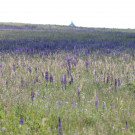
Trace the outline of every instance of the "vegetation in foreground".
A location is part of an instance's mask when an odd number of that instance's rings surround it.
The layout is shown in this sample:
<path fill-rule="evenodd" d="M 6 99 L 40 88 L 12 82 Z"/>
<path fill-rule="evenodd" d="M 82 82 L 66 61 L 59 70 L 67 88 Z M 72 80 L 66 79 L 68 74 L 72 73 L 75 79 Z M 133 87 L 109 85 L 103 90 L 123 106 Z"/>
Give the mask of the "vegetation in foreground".
<path fill-rule="evenodd" d="M 43 30 L 36 30 L 36 28 L 24 30 L 22 29 L 13 29 L 9 28 L 0 30 L 0 134 L 17 134 L 25 135 L 29 134 L 62 135 L 104 135 L 117 135 L 135 135 L 135 70 L 134 68 L 135 64 L 134 51 L 135 36 L 134 32 L 126 32 L 106 30 L 86 30 L 80 31 L 71 29 L 63 31 L 58 29 L 57 31 Z"/>

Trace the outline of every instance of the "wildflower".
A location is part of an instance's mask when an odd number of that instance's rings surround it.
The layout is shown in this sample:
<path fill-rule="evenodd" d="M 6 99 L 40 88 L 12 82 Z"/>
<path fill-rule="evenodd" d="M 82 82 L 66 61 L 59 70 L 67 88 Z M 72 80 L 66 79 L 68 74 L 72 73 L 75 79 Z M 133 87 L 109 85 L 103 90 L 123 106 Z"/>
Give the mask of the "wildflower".
<path fill-rule="evenodd" d="M 69 83 L 70 83 L 70 86 L 73 82 L 73 76 L 71 74 L 71 79 Z"/>
<path fill-rule="evenodd" d="M 31 96 L 32 102 L 34 99 L 34 92 L 32 88 L 31 90 Z"/>
<path fill-rule="evenodd" d="M 28 69 L 31 74 L 32 70 L 30 66 Z"/>
<path fill-rule="evenodd" d="M 48 71 L 46 71 L 45 74 L 45 79 L 48 83 Z"/>
<path fill-rule="evenodd" d="M 6 78 L 6 86 L 8 86 L 8 80 Z"/>
<path fill-rule="evenodd" d="M 109 83 L 110 77 L 110 73 L 108 73 L 107 76 L 107 85 Z"/>
<path fill-rule="evenodd" d="M 118 86 L 120 86 L 121 85 L 120 80 L 118 77 Z"/>
<path fill-rule="evenodd" d="M 66 86 L 66 75 L 64 75 L 64 83 Z"/>
<path fill-rule="evenodd" d="M 117 87 L 117 79 L 115 79 L 115 90 Z"/>
<path fill-rule="evenodd" d="M 21 115 L 20 121 L 20 125 L 23 125 L 24 124 L 23 117 Z"/>
<path fill-rule="evenodd" d="M 4 127 L 2 127 L 2 130 L 8 130 Z"/>
<path fill-rule="evenodd" d="M 76 60 L 72 60 L 74 61 L 71 63 L 75 64 L 73 65 L 76 66 Z"/>
<path fill-rule="evenodd" d="M 104 113 L 101 113 L 102 118 L 104 115 Z"/>
<path fill-rule="evenodd" d="M 79 74 L 79 81 L 80 79 L 81 75 L 80 77 L 80 71 Z"/>
<path fill-rule="evenodd" d="M 50 82 L 53 82 L 53 77 L 54 76 L 50 75 Z"/>
<path fill-rule="evenodd" d="M 58 119 L 58 135 L 63 135 L 62 132 L 62 123 L 60 117 Z"/>
<path fill-rule="evenodd" d="M 2 68 L 2 64 L 0 64 L 0 68 Z"/>

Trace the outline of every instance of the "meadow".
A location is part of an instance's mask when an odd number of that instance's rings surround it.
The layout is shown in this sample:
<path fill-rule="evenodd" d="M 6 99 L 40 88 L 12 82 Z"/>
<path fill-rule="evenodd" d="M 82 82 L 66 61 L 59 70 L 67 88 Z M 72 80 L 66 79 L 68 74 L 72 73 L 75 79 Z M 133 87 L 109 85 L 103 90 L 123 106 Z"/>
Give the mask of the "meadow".
<path fill-rule="evenodd" d="M 135 30 L 125 29 L 126 30 L 118 29 L 92 28 L 75 27 L 51 25 L 38 25 L 24 24 L 0 23 L 0 134 L 3 135 L 134 135 L 135 133 Z"/>

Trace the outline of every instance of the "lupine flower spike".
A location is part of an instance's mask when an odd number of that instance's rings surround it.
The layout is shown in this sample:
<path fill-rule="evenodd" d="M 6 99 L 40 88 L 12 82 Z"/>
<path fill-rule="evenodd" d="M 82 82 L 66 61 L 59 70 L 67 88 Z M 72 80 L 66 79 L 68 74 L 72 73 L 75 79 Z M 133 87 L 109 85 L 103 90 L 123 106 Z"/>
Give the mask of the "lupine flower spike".
<path fill-rule="evenodd" d="M 32 102 L 34 99 L 34 92 L 32 88 L 31 90 L 31 96 Z"/>
<path fill-rule="evenodd" d="M 45 79 L 47 83 L 48 81 L 48 71 L 46 71 L 45 74 Z"/>
<path fill-rule="evenodd" d="M 58 135 L 63 135 L 62 132 L 62 123 L 60 118 L 59 116 L 58 123 Z"/>
<path fill-rule="evenodd" d="M 50 75 L 50 82 L 53 82 L 53 77 L 54 76 Z"/>
<path fill-rule="evenodd" d="M 21 115 L 20 121 L 20 125 L 23 125 L 24 123 L 23 117 Z"/>

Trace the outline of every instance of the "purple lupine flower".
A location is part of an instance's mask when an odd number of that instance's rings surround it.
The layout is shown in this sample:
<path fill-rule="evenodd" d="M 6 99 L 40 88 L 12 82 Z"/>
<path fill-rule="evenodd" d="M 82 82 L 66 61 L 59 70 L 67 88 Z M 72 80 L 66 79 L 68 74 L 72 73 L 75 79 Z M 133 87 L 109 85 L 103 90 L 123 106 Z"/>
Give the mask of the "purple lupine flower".
<path fill-rule="evenodd" d="M 64 75 L 64 83 L 66 86 L 66 75 Z"/>
<path fill-rule="evenodd" d="M 20 121 L 20 125 L 23 125 L 24 123 L 23 117 L 21 115 Z"/>
<path fill-rule="evenodd" d="M 23 67 L 24 69 L 26 66 L 24 62 Z"/>
<path fill-rule="evenodd" d="M 33 72 L 32 71 L 31 67 L 28 67 L 29 73 Z"/>
<path fill-rule="evenodd" d="M 110 73 L 108 73 L 107 76 L 107 85 L 109 83 L 110 77 Z"/>
<path fill-rule="evenodd" d="M 118 80 L 118 86 L 122 85 L 121 84 L 119 77 Z"/>
<path fill-rule="evenodd" d="M 106 106 L 106 105 L 104 101 L 102 107 L 104 110 Z"/>
<path fill-rule="evenodd" d="M 62 130 L 62 123 L 60 117 L 58 119 L 58 135 L 63 135 Z"/>
<path fill-rule="evenodd" d="M 117 87 L 117 79 L 115 79 L 115 90 Z"/>
<path fill-rule="evenodd" d="M 50 75 L 50 82 L 53 82 L 53 77 L 54 76 Z"/>
<path fill-rule="evenodd" d="M 73 83 L 73 76 L 71 74 L 71 83 Z"/>
<path fill-rule="evenodd" d="M 73 82 L 73 76 L 71 74 L 71 79 L 69 83 L 70 83 L 70 86 Z"/>
<path fill-rule="evenodd" d="M 34 92 L 32 88 L 31 90 L 31 96 L 32 102 L 34 99 Z"/>
<path fill-rule="evenodd" d="M 71 63 L 75 64 L 73 65 L 76 66 L 76 60 L 72 60 L 74 61 Z"/>
<path fill-rule="evenodd" d="M 72 57 L 66 57 L 67 61 L 68 68 L 67 66 L 68 75 L 70 72 L 71 74 L 71 66 L 70 62 L 72 59 Z"/>
<path fill-rule="evenodd" d="M 98 94 L 97 96 L 96 94 L 95 101 L 95 106 L 98 111 L 99 101 Z"/>
<path fill-rule="evenodd" d="M 80 94 L 79 87 L 77 87 L 78 97 L 80 102 Z"/>
<path fill-rule="evenodd" d="M 8 86 L 8 80 L 6 78 L 6 86 Z"/>
<path fill-rule="evenodd" d="M 48 83 L 48 79 L 49 77 L 48 78 L 49 75 L 47 70 L 45 73 L 45 79 Z"/>
<path fill-rule="evenodd" d="M 81 76 L 80 75 L 80 71 L 79 74 L 79 80 Z"/>
<path fill-rule="evenodd" d="M 63 80 L 63 76 L 61 76 L 61 83 L 62 85 L 64 81 Z"/>
<path fill-rule="evenodd" d="M 0 68 L 2 68 L 2 64 L 0 64 Z"/>

